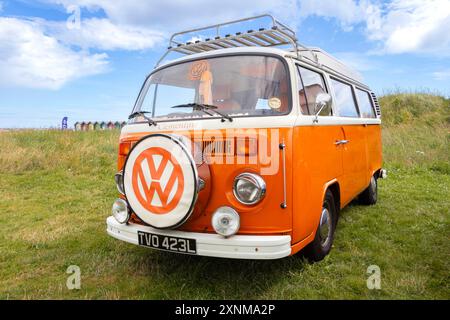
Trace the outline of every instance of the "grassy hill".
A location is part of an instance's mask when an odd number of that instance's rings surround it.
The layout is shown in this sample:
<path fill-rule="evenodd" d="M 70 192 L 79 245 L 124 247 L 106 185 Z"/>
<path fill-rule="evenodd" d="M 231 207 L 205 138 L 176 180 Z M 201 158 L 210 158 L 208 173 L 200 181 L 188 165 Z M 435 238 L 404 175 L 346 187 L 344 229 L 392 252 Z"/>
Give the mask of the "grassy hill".
<path fill-rule="evenodd" d="M 105 221 L 116 193 L 113 178 L 116 166 L 118 132 L 74 132 L 38 131 L 0 132 L 0 253 L 0 299 L 65 298 L 87 298 L 234 299 L 296 299 L 311 298 L 398 299 L 450 298 L 449 278 L 450 160 L 450 101 L 436 95 L 422 94 L 395 94 L 382 97 L 384 156 L 390 178 L 380 182 L 380 198 L 377 206 L 365 207 L 353 204 L 342 212 L 332 253 L 321 263 L 310 265 L 297 256 L 275 261 L 241 261 L 177 255 L 133 246 L 109 238 L 105 232 Z M 68 290 L 66 286 L 66 268 L 77 264 L 81 269 L 81 290 Z M 368 290 L 366 269 L 371 265 L 378 265 L 381 270 L 381 290 Z"/>
<path fill-rule="evenodd" d="M 384 158 L 387 165 L 392 168 L 401 168 L 408 169 L 417 168 L 426 169 L 449 174 L 450 170 L 450 100 L 437 95 L 425 94 L 399 94 L 386 95 L 380 99 L 383 115 L 383 136 Z"/>

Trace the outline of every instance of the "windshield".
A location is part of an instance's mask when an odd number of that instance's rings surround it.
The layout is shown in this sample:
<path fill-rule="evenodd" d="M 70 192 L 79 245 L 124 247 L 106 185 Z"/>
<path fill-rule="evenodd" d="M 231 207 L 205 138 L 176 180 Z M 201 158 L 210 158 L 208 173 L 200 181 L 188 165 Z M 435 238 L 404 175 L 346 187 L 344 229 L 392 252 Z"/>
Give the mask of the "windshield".
<path fill-rule="evenodd" d="M 147 112 L 148 116 L 159 121 L 192 118 L 206 118 L 217 117 L 217 114 L 208 114 L 190 106 L 182 107 L 188 104 L 201 104 L 215 106 L 217 111 L 230 116 L 280 115 L 290 111 L 290 92 L 287 71 L 284 63 L 279 58 L 264 56 L 226 56 L 182 63 L 168 67 L 154 73 L 147 79 L 133 112 Z"/>

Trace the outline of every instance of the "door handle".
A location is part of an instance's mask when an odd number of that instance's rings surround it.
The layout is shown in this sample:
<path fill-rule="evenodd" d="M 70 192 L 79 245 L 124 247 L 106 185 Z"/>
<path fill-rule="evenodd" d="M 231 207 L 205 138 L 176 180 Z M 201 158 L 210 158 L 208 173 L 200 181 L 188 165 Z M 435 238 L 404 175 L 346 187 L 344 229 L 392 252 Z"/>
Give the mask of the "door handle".
<path fill-rule="evenodd" d="M 336 146 L 348 144 L 350 141 L 348 140 L 337 140 L 335 143 Z"/>

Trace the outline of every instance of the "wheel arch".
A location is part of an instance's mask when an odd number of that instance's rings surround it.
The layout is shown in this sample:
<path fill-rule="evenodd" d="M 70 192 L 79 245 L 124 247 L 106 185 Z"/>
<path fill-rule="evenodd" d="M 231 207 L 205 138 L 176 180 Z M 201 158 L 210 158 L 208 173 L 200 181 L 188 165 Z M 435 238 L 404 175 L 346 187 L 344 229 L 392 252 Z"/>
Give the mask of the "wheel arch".
<path fill-rule="evenodd" d="M 320 218 L 319 216 L 318 226 L 315 231 L 313 240 L 305 247 L 305 253 L 306 257 L 312 261 L 320 261 L 331 251 L 332 243 L 325 249 L 322 247 L 317 247 L 320 245 L 318 241 L 321 241 L 318 235 L 319 230 L 320 226 Z M 334 237 L 334 233 L 336 228 L 340 210 L 340 187 L 339 183 L 337 179 L 333 179 L 324 185 L 322 195 L 322 199 L 326 199 L 326 195 L 329 189 L 332 194 L 335 204 L 335 214 L 332 232 L 332 240 L 333 242 Z"/>
<path fill-rule="evenodd" d="M 333 195 L 335 203 L 335 207 L 339 216 L 339 214 L 341 207 L 340 187 L 338 179 L 334 179 L 325 184 L 323 191 L 322 198 L 323 200 L 328 189 L 329 190 L 331 191 Z"/>

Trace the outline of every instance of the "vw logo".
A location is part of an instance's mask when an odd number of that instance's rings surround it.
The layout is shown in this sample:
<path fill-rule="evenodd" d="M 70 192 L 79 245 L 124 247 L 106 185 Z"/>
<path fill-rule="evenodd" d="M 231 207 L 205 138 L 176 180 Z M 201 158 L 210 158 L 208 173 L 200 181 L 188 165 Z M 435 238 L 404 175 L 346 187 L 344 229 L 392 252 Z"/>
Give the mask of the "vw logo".
<path fill-rule="evenodd" d="M 162 148 L 154 147 L 143 151 L 137 158 L 134 164 L 132 176 L 132 183 L 134 192 L 140 204 L 150 212 L 158 214 L 164 214 L 173 210 L 178 204 L 182 195 L 184 187 L 184 179 L 182 170 L 176 159 L 166 150 Z"/>

